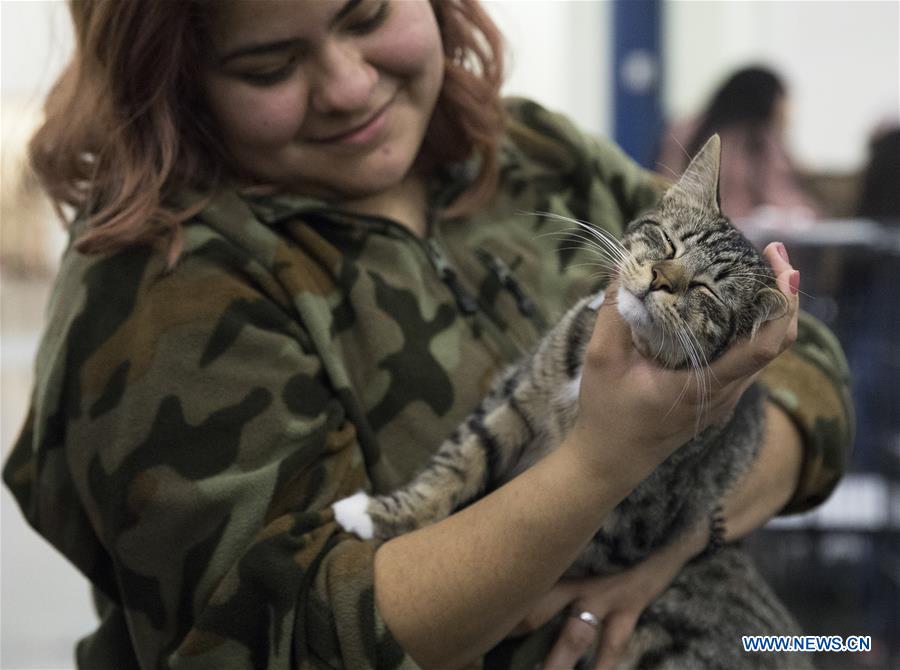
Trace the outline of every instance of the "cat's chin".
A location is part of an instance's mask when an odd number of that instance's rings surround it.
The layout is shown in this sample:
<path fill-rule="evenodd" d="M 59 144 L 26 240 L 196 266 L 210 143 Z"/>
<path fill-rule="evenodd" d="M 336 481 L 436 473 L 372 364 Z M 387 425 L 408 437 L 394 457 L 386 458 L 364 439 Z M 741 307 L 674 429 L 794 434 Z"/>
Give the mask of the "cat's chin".
<path fill-rule="evenodd" d="M 660 348 L 660 338 L 652 317 L 641 300 L 623 286 L 620 286 L 617 295 L 617 309 L 630 328 L 632 335 L 632 341 L 636 350 L 644 357 L 653 358 Z"/>
<path fill-rule="evenodd" d="M 664 367 L 673 369 L 686 367 L 688 363 L 681 352 L 673 350 L 670 344 L 669 339 L 664 337 L 646 338 L 632 326 L 632 341 L 634 347 L 644 358 L 655 361 L 660 365 Z"/>
<path fill-rule="evenodd" d="M 624 286 L 619 286 L 616 297 L 616 306 L 618 311 L 625 321 L 631 326 L 633 335 L 636 330 L 652 327 L 652 318 L 644 305 L 640 299 Z"/>
<path fill-rule="evenodd" d="M 626 288 L 620 286 L 617 296 L 617 308 L 620 314 L 629 325 L 631 331 L 633 346 L 645 358 L 657 361 L 664 367 L 673 368 L 684 367 L 687 363 L 682 352 L 673 350 L 674 339 L 668 336 L 655 323 L 652 316 L 642 301 Z"/>

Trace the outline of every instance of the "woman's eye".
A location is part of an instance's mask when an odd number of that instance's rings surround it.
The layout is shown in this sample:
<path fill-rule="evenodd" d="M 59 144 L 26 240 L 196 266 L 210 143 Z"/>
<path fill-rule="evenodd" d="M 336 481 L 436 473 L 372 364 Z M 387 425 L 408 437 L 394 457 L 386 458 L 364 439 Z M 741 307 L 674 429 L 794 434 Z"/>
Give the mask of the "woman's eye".
<path fill-rule="evenodd" d="M 287 78 L 293 70 L 295 65 L 295 60 L 291 59 L 290 61 L 279 67 L 266 70 L 259 70 L 241 73 L 239 76 L 246 81 L 254 85 L 261 86 L 266 86 L 275 84 Z"/>
<path fill-rule="evenodd" d="M 388 15 L 389 6 L 387 0 L 378 3 L 377 9 L 373 11 L 370 15 L 354 21 L 348 25 L 348 30 L 353 33 L 358 34 L 366 34 L 373 31 L 385 22 Z"/>

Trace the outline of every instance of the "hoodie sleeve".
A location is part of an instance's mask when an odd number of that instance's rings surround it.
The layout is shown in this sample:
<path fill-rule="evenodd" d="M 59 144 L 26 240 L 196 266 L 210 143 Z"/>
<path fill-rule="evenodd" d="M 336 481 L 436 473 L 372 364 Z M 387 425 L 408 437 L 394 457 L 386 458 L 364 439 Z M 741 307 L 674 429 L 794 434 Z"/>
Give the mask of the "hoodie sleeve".
<path fill-rule="evenodd" d="M 316 667 L 393 668 L 414 666 L 383 625 L 374 604 L 372 569 L 375 546 L 338 531 L 328 506 L 368 484 L 355 429 L 327 382 L 301 325 L 265 290 L 266 278 L 224 242 L 211 240 L 166 273 L 150 253 L 136 251 L 89 261 L 72 253 L 64 266 L 51 314 L 55 315 L 40 350 L 32 412 L 3 474 L 30 523 L 92 580 L 100 603 L 101 627 L 77 647 L 80 667 L 209 668 L 228 669 Z"/>
<path fill-rule="evenodd" d="M 768 388 L 771 399 L 791 417 L 802 438 L 804 453 L 799 482 L 794 495 L 781 513 L 786 514 L 803 512 L 818 505 L 828 498 L 848 466 L 854 433 L 854 414 L 850 391 L 850 374 L 844 354 L 836 338 L 822 323 L 801 311 L 797 340 L 793 347 L 775 360 L 763 371 L 760 381 Z"/>

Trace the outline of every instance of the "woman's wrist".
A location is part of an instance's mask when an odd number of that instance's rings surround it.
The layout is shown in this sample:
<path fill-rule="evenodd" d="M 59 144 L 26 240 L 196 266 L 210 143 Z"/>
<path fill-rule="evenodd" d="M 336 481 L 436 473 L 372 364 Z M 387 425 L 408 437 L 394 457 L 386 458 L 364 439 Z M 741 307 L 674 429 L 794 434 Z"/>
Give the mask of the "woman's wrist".
<path fill-rule="evenodd" d="M 634 444 L 607 431 L 599 433 L 602 437 L 598 439 L 596 434 L 577 425 L 551 455 L 567 459 L 572 469 L 571 476 L 576 480 L 581 480 L 595 487 L 600 483 L 619 500 L 623 499 L 645 479 L 650 475 L 663 459 L 658 454 L 663 453 L 662 448 L 654 449 L 648 445 L 640 445 Z"/>
<path fill-rule="evenodd" d="M 691 529 L 667 545 L 653 552 L 641 563 L 634 567 L 643 574 L 644 589 L 654 598 L 666 588 L 675 578 L 684 566 L 696 557 L 703 553 L 707 546 L 709 534 L 707 522 L 703 521 L 694 525 Z"/>

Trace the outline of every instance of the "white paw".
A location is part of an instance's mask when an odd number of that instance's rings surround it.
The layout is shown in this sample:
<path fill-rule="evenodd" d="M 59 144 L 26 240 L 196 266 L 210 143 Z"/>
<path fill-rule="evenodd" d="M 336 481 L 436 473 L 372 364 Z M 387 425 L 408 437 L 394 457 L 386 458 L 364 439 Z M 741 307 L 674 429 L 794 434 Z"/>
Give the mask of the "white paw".
<path fill-rule="evenodd" d="M 601 307 L 604 302 L 605 298 L 605 290 L 599 292 L 588 305 L 588 308 L 596 312 Z"/>
<path fill-rule="evenodd" d="M 343 499 L 332 505 L 336 520 L 346 531 L 354 533 L 362 539 L 372 539 L 374 532 L 373 522 L 367 511 L 369 500 L 368 495 L 361 491 L 351 496 Z"/>
<path fill-rule="evenodd" d="M 564 406 L 577 406 L 580 394 L 580 387 L 582 379 L 582 374 L 580 373 L 570 381 L 565 383 L 560 389 L 557 397 L 559 402 Z"/>

